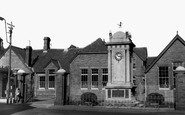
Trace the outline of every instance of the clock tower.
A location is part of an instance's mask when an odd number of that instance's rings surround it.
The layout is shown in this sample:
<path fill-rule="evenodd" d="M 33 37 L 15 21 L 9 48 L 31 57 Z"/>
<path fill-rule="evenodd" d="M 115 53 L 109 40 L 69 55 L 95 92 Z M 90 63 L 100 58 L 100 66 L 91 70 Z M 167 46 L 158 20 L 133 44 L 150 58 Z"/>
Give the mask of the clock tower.
<path fill-rule="evenodd" d="M 112 35 L 111 31 L 109 34 L 109 42 L 107 42 L 108 52 L 108 71 L 109 69 L 108 78 L 108 83 L 106 89 L 106 100 L 131 100 L 131 94 L 132 82 L 131 82 L 133 74 L 132 69 L 132 59 L 133 47 L 135 47 L 131 39 L 131 35 L 127 32 L 118 31 Z"/>

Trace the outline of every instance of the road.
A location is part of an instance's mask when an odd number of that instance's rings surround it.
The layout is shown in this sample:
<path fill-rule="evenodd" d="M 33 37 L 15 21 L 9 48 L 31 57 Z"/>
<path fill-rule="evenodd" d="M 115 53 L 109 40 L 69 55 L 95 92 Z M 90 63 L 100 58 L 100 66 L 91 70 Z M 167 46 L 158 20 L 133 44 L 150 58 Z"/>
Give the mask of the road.
<path fill-rule="evenodd" d="M 55 109 L 41 108 L 33 107 L 28 104 L 14 104 L 10 105 L 4 104 L 0 104 L 0 115 L 115 115 L 116 112 L 116 115 L 162 115 L 184 115 L 184 113 L 180 112 L 131 112 L 127 111 L 123 112 L 124 111 L 120 112 L 106 111 L 88 111 L 82 110 L 84 111 L 68 110 Z"/>

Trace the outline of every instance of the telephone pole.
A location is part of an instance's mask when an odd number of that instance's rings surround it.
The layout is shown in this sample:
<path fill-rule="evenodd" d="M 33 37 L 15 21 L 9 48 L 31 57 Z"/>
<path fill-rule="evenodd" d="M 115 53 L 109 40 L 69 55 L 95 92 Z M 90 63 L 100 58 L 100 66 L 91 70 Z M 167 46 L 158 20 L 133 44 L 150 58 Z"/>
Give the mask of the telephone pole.
<path fill-rule="evenodd" d="M 7 93 L 7 104 L 11 104 L 10 103 L 12 99 L 11 98 L 13 97 L 10 97 L 10 92 L 11 88 L 10 90 L 10 84 L 11 70 L 11 54 L 12 40 L 13 27 L 16 27 L 11 23 L 13 22 L 9 23 L 11 24 L 7 23 L 9 27 L 8 26 L 9 30 L 9 33 L 8 31 L 9 35 L 9 40 L 10 38 L 9 42 L 7 39 L 7 41 L 9 44 L 9 64 L 8 75 L 8 79 L 7 86 L 8 84 Z"/>

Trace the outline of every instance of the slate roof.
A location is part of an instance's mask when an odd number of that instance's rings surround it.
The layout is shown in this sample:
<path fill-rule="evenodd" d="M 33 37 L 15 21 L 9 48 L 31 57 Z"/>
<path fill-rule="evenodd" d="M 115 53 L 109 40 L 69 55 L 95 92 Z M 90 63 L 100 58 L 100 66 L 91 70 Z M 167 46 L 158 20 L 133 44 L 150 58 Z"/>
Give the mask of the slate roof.
<path fill-rule="evenodd" d="M 80 53 L 108 53 L 108 52 L 105 41 L 104 41 L 100 38 L 99 38 L 87 46 L 82 49 Z"/>
<path fill-rule="evenodd" d="M 134 48 L 133 47 L 133 52 L 135 52 L 138 56 L 138 58 L 139 56 L 142 61 L 146 61 L 148 56 L 147 52 L 147 48 L 145 47 L 138 48 L 140 47 L 136 48 L 138 47 Z"/>
<path fill-rule="evenodd" d="M 154 61 L 157 57 L 148 57 L 147 59 L 146 68 Z"/>
<path fill-rule="evenodd" d="M 46 52 L 48 53 L 43 53 L 43 50 L 33 50 L 33 56 L 32 56 L 34 59 L 33 64 L 34 62 L 33 67 L 35 72 L 44 72 L 44 68 L 50 63 L 48 62 L 52 62 L 56 65 L 55 66 L 59 68 L 60 66 L 68 72 L 69 72 L 69 65 L 71 61 L 76 55 L 79 51 L 81 49 L 77 48 L 71 48 L 66 51 L 63 49 L 50 49 Z"/>
<path fill-rule="evenodd" d="M 148 67 L 147 67 L 145 72 L 148 72 L 155 64 L 166 52 L 173 44 L 176 40 L 178 40 L 183 44 L 185 45 L 185 41 L 177 34 L 171 41 L 162 51 L 152 62 L 149 66 L 148 64 Z"/>
<path fill-rule="evenodd" d="M 25 63 L 26 51 L 25 47 L 24 49 L 14 46 L 11 47 L 12 49 L 23 62 Z"/>
<path fill-rule="evenodd" d="M 32 71 L 27 65 L 26 60 L 25 62 L 26 53 L 26 49 L 25 48 L 21 48 L 14 46 L 11 47 L 12 52 L 13 50 L 14 52 L 23 63 L 30 73 Z M 1 52 L 1 56 L 0 57 L 1 57 L 8 51 L 9 47 L 5 49 L 4 49 L 2 54 Z"/>

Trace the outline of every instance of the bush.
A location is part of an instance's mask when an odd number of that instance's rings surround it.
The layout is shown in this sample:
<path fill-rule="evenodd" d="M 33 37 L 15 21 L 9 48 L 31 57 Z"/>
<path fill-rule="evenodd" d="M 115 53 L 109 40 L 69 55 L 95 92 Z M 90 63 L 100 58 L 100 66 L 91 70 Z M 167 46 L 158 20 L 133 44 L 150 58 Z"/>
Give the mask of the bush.
<path fill-rule="evenodd" d="M 162 95 L 158 93 L 152 93 L 147 96 L 147 101 L 149 104 L 152 103 L 158 103 L 160 105 L 164 104 L 164 99 L 163 95 Z"/>
<path fill-rule="evenodd" d="M 88 104 L 93 105 L 97 105 L 98 104 L 97 101 L 97 97 L 94 93 L 88 92 L 84 93 L 81 95 L 81 101 L 85 104 L 87 104 L 90 105 Z"/>

